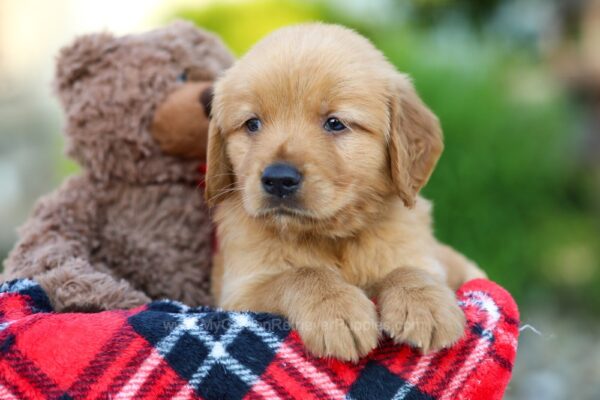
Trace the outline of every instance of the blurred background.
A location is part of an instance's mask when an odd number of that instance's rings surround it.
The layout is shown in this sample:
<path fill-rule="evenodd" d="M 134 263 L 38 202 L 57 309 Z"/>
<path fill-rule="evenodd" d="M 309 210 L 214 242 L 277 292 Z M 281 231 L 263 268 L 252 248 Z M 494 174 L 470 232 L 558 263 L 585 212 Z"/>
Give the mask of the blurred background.
<path fill-rule="evenodd" d="M 440 118 L 445 132 L 446 150 L 424 193 L 435 202 L 436 235 L 477 261 L 491 277 L 509 290 L 520 304 L 523 326 L 517 363 L 506 399 L 600 399 L 600 137 L 600 0 L 379 0 L 328 1 L 258 0 L 236 1 L 168 0 L 89 0 L 0 0 L 0 259 L 4 258 L 16 240 L 15 228 L 24 221 L 37 197 L 51 190 L 79 168 L 63 156 L 62 114 L 51 91 L 54 57 L 60 47 L 69 43 L 76 34 L 107 30 L 122 34 L 147 30 L 182 17 L 219 34 L 238 56 L 264 35 L 281 26 L 306 21 L 319 20 L 345 24 L 370 38 L 399 69 L 410 74 L 423 98 Z"/>

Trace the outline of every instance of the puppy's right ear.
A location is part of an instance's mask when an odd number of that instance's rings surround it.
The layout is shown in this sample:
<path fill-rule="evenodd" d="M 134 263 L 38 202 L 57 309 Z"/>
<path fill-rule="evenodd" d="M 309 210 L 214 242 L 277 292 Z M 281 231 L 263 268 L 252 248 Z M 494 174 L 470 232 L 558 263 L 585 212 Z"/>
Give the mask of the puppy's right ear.
<path fill-rule="evenodd" d="M 207 161 L 207 167 L 205 193 L 205 198 L 209 207 L 215 206 L 227 197 L 233 188 L 234 181 L 233 178 L 233 169 L 226 153 L 226 145 L 224 136 L 216 121 L 212 119 L 209 125 Z"/>
<path fill-rule="evenodd" d="M 390 125 L 388 143 L 391 176 L 398 195 L 409 209 L 415 205 L 417 195 L 420 190 L 427 182 L 443 150 L 443 142 L 442 131 L 438 119 L 419 97 L 412 84 L 406 76 L 398 74 L 395 80 L 392 97 L 390 101 Z"/>

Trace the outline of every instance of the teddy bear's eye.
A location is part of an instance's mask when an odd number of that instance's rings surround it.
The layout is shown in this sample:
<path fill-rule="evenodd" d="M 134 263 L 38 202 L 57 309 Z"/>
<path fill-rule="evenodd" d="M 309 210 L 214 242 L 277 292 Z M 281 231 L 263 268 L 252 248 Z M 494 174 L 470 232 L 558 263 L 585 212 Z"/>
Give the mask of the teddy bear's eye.
<path fill-rule="evenodd" d="M 180 82 L 187 82 L 188 80 L 188 75 L 187 71 L 184 71 L 177 77 L 177 81 Z"/>

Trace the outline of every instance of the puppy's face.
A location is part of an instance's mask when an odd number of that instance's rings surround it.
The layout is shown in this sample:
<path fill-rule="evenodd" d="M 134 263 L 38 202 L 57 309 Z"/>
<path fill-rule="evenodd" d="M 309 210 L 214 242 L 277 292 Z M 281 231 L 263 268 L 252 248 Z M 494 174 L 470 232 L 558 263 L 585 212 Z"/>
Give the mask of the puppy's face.
<path fill-rule="evenodd" d="M 398 73 L 366 39 L 342 27 L 314 24 L 283 29 L 266 38 L 237 63 L 216 85 L 209 141 L 207 192 L 208 204 L 214 204 L 231 195 L 237 196 L 248 214 L 281 228 L 304 230 L 319 227 L 326 233 L 345 235 L 362 226 L 381 209 L 386 200 L 395 195 L 401 196 L 407 206 L 411 206 L 419 189 L 426 181 L 441 151 L 441 137 L 437 120 L 419 100 L 407 79 Z"/>

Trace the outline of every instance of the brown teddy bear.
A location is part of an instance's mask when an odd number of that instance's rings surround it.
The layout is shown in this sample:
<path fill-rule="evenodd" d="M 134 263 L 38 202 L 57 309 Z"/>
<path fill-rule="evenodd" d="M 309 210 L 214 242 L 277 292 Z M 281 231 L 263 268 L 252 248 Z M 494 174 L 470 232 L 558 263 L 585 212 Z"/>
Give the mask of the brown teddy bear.
<path fill-rule="evenodd" d="M 203 179 L 198 165 L 205 158 L 211 82 L 232 63 L 233 57 L 219 39 L 184 22 L 176 22 L 167 27 L 143 34 L 115 37 L 107 33 L 82 36 L 59 53 L 54 87 L 67 115 L 68 154 L 81 164 L 83 171 L 80 175 L 70 178 L 57 190 L 39 201 L 31 217 L 20 230 L 20 240 L 5 262 L 4 279 L 33 278 L 45 289 L 56 311 L 76 310 L 87 311 L 134 307 L 158 298 L 176 299 L 192 306 L 210 304 L 211 226 L 199 183 Z"/>

